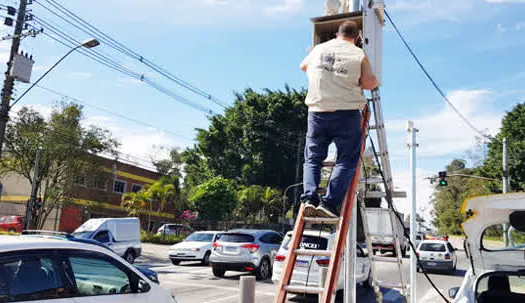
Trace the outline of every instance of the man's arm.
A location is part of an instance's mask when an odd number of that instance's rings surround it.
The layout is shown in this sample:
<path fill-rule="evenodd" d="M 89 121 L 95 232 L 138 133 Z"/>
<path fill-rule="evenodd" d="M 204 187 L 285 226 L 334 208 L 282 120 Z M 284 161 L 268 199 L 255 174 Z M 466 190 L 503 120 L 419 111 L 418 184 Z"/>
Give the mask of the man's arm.
<path fill-rule="evenodd" d="M 301 63 L 300 65 L 300 69 L 305 72 L 306 72 L 309 64 L 310 63 L 312 54 L 315 48 L 314 46 L 313 50 L 312 48 L 309 53 L 304 59 Z"/>
<path fill-rule="evenodd" d="M 372 90 L 378 86 L 378 83 L 376 78 L 372 71 L 372 69 L 369 61 L 367 57 L 365 56 L 361 64 L 361 73 L 360 84 L 363 89 Z"/>
<path fill-rule="evenodd" d="M 303 61 L 303 63 L 301 63 L 300 68 L 302 71 L 306 72 L 307 70 L 308 64 Z"/>

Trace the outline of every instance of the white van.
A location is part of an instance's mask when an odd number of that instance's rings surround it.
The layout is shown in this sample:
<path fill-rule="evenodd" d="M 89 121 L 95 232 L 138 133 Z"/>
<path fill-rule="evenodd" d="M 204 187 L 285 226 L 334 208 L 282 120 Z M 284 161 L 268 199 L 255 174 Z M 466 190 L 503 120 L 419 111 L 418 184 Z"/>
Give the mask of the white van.
<path fill-rule="evenodd" d="M 139 218 L 102 218 L 98 219 L 90 219 L 74 231 L 72 235 L 77 238 L 93 240 L 97 241 L 106 245 L 114 252 L 130 263 L 133 263 L 135 259 L 141 255 L 141 246 L 140 223 Z"/>

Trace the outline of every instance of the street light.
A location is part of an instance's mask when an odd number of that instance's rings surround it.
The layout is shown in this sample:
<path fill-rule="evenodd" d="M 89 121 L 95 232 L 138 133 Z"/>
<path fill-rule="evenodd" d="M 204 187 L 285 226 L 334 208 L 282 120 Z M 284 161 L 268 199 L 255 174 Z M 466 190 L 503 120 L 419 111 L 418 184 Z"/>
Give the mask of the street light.
<path fill-rule="evenodd" d="M 89 49 L 93 48 L 99 45 L 100 45 L 100 43 L 97 39 L 93 38 L 84 41 L 79 45 L 75 47 L 70 50 L 52 66 L 36 81 L 26 90 L 10 105 L 10 109 L 11 108 L 17 103 L 35 86 L 49 73 L 60 63 L 68 56 L 73 52 L 82 47 Z"/>
<path fill-rule="evenodd" d="M 282 217 L 281 215 L 282 221 L 281 223 L 282 231 L 284 234 L 284 227 L 286 207 L 287 191 L 292 188 L 298 186 L 303 185 L 303 183 L 298 183 L 288 186 L 285 190 L 282 199 Z"/>

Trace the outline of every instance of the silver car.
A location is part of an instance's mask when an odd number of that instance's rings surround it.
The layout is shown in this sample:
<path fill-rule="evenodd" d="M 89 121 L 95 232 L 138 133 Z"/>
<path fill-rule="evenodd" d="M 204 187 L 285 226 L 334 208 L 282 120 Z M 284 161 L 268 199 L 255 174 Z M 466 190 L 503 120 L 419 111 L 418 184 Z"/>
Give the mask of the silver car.
<path fill-rule="evenodd" d="M 283 239 L 282 235 L 274 231 L 266 230 L 238 229 L 220 233 L 213 244 L 213 248 L 210 258 L 213 274 L 217 277 L 223 277 L 226 271 L 236 271 L 253 272 L 258 280 L 265 280 L 271 278 L 272 270 L 272 257 L 278 250 Z"/>

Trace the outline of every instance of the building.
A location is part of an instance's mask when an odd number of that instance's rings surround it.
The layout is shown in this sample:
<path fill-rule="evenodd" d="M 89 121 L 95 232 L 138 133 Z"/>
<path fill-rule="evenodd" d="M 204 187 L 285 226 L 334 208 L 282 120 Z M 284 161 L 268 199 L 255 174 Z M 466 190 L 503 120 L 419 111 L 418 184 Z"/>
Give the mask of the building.
<path fill-rule="evenodd" d="M 161 176 L 160 174 L 123 161 L 114 160 L 101 157 L 102 168 L 103 173 L 93 174 L 79 173 L 74 180 L 75 186 L 73 198 L 70 204 L 61 207 L 50 212 L 44 224 L 43 229 L 71 232 L 87 220 L 91 218 L 112 217 L 123 217 L 128 216 L 128 211 L 121 206 L 122 195 L 127 192 L 138 192 L 147 185 L 155 183 Z M 0 215 L 25 215 L 26 206 L 31 190 L 31 184 L 21 176 L 11 174 L 0 177 L 0 182 L 2 186 L 2 192 L 0 198 Z M 149 218 L 154 226 L 160 223 L 171 221 L 175 219 L 174 208 L 170 205 L 166 206 L 160 213 L 156 205 L 152 205 L 140 211 L 140 218 L 144 228 Z"/>

